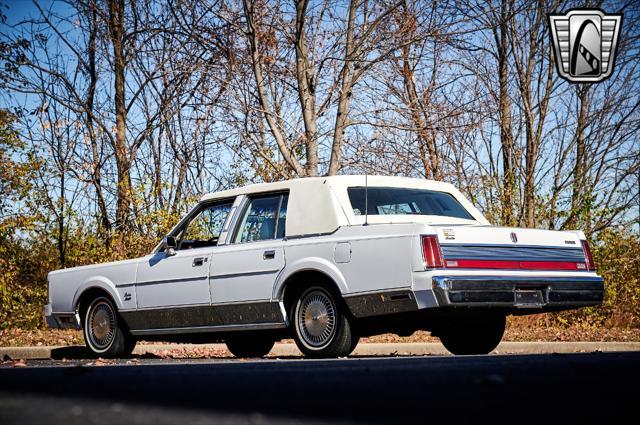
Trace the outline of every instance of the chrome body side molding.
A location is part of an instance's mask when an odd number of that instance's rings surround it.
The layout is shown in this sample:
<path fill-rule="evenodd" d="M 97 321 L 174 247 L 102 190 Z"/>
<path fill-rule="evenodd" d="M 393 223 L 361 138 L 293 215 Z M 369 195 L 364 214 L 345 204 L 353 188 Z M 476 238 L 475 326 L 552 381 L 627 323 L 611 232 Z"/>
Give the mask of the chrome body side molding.
<path fill-rule="evenodd" d="M 252 327 L 276 326 L 286 327 L 286 320 L 278 302 L 266 301 L 257 301 L 257 302 L 211 305 L 183 306 L 123 311 L 119 313 L 125 321 L 132 334 L 169 333 L 176 332 L 180 329 L 184 329 L 188 332 L 204 332 L 231 329 L 237 330 L 241 327 L 253 328 Z"/>
<path fill-rule="evenodd" d="M 216 332 L 237 331 L 265 330 L 274 329 L 283 329 L 288 326 L 284 323 L 255 323 L 251 324 L 233 324 L 225 325 L 203 326 L 172 328 L 147 329 L 133 330 L 131 332 L 132 334 L 137 336 L 152 335 L 166 335 Z"/>

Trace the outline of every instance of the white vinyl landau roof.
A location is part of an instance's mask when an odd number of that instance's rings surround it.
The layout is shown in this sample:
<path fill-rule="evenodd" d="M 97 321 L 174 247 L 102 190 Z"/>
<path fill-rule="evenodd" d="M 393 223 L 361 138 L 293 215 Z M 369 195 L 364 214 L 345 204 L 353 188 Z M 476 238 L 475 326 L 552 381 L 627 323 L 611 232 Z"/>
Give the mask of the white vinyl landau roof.
<path fill-rule="evenodd" d="M 431 180 L 386 176 L 343 175 L 339 176 L 301 178 L 278 182 L 254 184 L 238 188 L 207 194 L 202 197 L 201 201 L 230 198 L 240 195 L 249 195 L 289 190 L 286 226 L 286 237 L 331 233 L 343 226 L 364 224 L 364 216 L 355 214 L 348 198 L 347 188 L 356 186 L 383 187 L 399 187 L 439 191 L 448 193 L 455 197 L 479 224 L 489 224 L 479 211 L 451 184 Z M 406 215 L 377 215 L 368 217 L 368 223 L 416 222 L 432 224 L 467 224 L 474 221 L 445 217 Z"/>

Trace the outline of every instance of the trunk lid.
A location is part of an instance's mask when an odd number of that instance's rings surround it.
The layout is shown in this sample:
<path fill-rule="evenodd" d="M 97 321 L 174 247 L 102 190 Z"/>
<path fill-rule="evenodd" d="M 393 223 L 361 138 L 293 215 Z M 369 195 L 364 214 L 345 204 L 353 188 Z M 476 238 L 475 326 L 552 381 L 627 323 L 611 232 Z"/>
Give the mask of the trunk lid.
<path fill-rule="evenodd" d="M 445 268 L 551 270 L 587 271 L 588 267 L 582 244 L 581 232 L 561 231 L 485 226 L 435 226 L 444 262 Z"/>

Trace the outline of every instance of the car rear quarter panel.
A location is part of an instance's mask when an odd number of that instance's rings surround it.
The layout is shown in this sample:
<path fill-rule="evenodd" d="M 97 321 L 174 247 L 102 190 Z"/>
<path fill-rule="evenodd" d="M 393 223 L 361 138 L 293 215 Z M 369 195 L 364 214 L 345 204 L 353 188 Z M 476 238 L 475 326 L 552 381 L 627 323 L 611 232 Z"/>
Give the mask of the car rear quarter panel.
<path fill-rule="evenodd" d="M 423 266 L 419 251 L 419 235 L 429 232 L 428 226 L 420 224 L 380 224 L 364 226 L 345 226 L 330 235 L 287 240 L 285 247 L 286 266 L 280 275 L 274 289 L 274 299 L 281 298 L 282 287 L 288 277 L 299 271 L 306 270 L 317 270 L 327 275 L 336 283 L 343 295 L 349 295 L 391 289 L 412 287 L 413 279 L 412 271 Z"/>

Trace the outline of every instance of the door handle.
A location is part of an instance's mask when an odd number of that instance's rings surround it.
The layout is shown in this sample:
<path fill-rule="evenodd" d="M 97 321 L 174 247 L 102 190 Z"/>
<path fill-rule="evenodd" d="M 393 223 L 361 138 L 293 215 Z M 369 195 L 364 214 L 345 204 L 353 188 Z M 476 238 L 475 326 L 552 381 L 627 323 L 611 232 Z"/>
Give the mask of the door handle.
<path fill-rule="evenodd" d="M 207 261 L 207 259 L 203 257 L 197 257 L 199 258 L 194 258 L 192 263 L 192 267 L 196 267 L 201 266 Z"/>
<path fill-rule="evenodd" d="M 263 259 L 265 260 L 274 259 L 275 257 L 275 250 L 268 250 L 263 252 Z"/>

